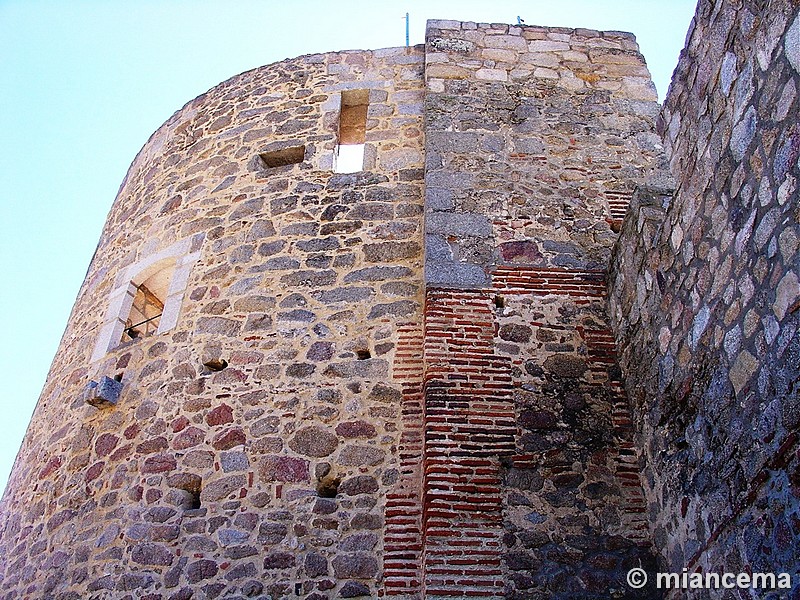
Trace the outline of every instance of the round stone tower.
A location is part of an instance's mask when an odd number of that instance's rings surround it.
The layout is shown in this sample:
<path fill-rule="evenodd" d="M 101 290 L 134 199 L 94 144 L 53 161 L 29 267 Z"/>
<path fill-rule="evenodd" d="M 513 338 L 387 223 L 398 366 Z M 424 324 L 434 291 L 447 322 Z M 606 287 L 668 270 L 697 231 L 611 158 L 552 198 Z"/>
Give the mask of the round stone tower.
<path fill-rule="evenodd" d="M 232 78 L 187 104 L 154 133 L 132 164 L 112 208 L 9 483 L 2 508 L 0 578 L 3 598 L 122 598 L 309 597 L 310 593 L 377 596 L 386 492 L 397 480 L 403 345 L 421 332 L 422 204 L 422 49 L 403 48 L 306 56 L 259 68 Z"/>

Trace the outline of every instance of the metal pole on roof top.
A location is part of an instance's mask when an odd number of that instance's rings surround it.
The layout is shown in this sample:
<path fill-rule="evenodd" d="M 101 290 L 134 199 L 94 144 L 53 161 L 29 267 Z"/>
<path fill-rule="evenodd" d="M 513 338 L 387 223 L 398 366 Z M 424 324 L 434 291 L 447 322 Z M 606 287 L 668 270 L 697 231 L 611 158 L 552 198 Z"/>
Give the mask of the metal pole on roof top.
<path fill-rule="evenodd" d="M 406 12 L 405 17 L 406 24 L 405 35 L 405 44 L 407 48 L 410 45 L 409 38 L 409 14 L 410 13 Z"/>

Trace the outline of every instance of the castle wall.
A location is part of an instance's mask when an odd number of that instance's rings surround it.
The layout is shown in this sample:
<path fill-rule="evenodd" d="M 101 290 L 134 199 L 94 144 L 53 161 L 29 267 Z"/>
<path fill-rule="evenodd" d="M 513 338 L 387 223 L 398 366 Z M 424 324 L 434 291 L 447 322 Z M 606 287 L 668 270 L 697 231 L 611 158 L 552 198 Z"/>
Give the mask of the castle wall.
<path fill-rule="evenodd" d="M 633 36 L 627 33 L 430 21 L 426 38 L 425 169 L 425 404 L 423 581 L 428 598 L 469 595 L 514 598 L 570 598 L 602 596 L 641 597 L 624 584 L 624 573 L 633 566 L 655 567 L 649 544 L 638 460 L 605 308 L 605 265 L 633 188 L 662 167 L 662 147 L 653 125 L 658 112 L 654 88 Z"/>
<path fill-rule="evenodd" d="M 714 572 L 795 572 L 799 561 L 800 513 L 798 379 L 800 364 L 798 257 L 798 157 L 799 153 L 800 23 L 797 2 L 701 1 L 659 120 L 677 186 L 643 188 L 625 223 L 612 260 L 609 303 L 647 467 L 645 482 L 655 544 L 668 570 Z"/>
<path fill-rule="evenodd" d="M 420 337 L 422 322 L 422 52 L 418 47 L 308 56 L 264 67 L 230 79 L 185 106 L 153 135 L 133 164 L 113 206 L 0 507 L 0 598 L 87 599 L 91 598 L 162 599 L 172 598 L 376 596 L 381 585 L 385 500 L 400 476 L 397 448 L 403 429 L 400 402 L 413 340 Z M 166 302 L 160 333 L 120 344 L 119 314 L 132 280 L 136 284 L 163 263 L 174 269 L 166 294 L 178 302 Z M 354 174 L 332 173 L 342 91 L 368 90 L 365 171 Z M 105 376 L 122 378 L 122 392 L 116 407 L 97 409 L 83 402 L 84 386 Z M 284 151 L 305 144 L 303 162 L 269 168 L 258 155 L 267 151 Z M 216 373 L 203 365 L 215 362 L 229 365 Z"/>
<path fill-rule="evenodd" d="M 306 56 L 235 76 L 188 104 L 154 134 L 132 165 L 112 209 L 0 507 L 0 597 L 170 599 L 230 597 L 571 598 L 605 596 L 639 598 L 642 592 L 625 588 L 624 575 L 633 566 L 655 569 L 640 462 L 606 307 L 606 267 L 633 190 L 663 175 L 663 148 L 654 126 L 659 110 L 646 66 L 631 33 L 431 21 L 422 47 Z M 363 103 L 367 102 L 363 171 L 334 174 L 339 136 L 360 140 Z M 162 306 L 155 333 L 120 343 L 131 306 Z M 115 406 L 89 407 L 103 385 L 103 376 L 121 380 L 122 392 Z"/>

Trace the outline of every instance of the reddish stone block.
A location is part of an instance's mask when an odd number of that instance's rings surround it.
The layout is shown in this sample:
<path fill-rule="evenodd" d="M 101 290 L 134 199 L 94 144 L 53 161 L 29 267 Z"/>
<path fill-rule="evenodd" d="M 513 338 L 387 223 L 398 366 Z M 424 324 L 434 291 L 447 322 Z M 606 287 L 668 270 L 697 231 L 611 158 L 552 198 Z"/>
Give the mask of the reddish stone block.
<path fill-rule="evenodd" d="M 214 577 L 218 571 L 218 566 L 213 560 L 198 560 L 188 565 L 186 570 L 187 578 L 190 583 L 196 583 L 200 581 Z"/>
<path fill-rule="evenodd" d="M 86 470 L 85 479 L 87 483 L 97 478 L 102 472 L 105 465 L 105 461 L 101 461 L 94 464 Z"/>
<path fill-rule="evenodd" d="M 109 459 L 112 461 L 118 461 L 122 459 L 130 456 L 133 452 L 133 444 L 127 444 L 118 448 L 110 455 Z"/>
<path fill-rule="evenodd" d="M 164 546 L 151 543 L 142 543 L 134 547 L 130 557 L 134 562 L 145 565 L 164 566 L 168 566 L 172 564 L 174 557 L 172 553 Z"/>
<path fill-rule="evenodd" d="M 212 445 L 215 449 L 222 450 L 226 450 L 245 443 L 247 438 L 243 430 L 238 427 L 226 430 L 217 436 L 212 443 Z"/>
<path fill-rule="evenodd" d="M 145 454 L 151 454 L 166 449 L 168 445 L 165 437 L 158 437 L 145 440 L 145 441 L 137 445 L 136 450 L 138 453 Z"/>
<path fill-rule="evenodd" d="M 48 521 L 47 525 L 47 529 L 50 533 L 68 521 L 74 518 L 78 514 L 76 510 L 67 509 L 57 513 Z"/>
<path fill-rule="evenodd" d="M 39 473 L 39 479 L 44 479 L 46 478 L 62 465 L 62 459 L 59 455 L 50 459 L 45 466 Z"/>
<path fill-rule="evenodd" d="M 190 422 L 186 416 L 182 415 L 173 420 L 171 424 L 172 430 L 174 433 L 178 433 L 187 427 Z"/>
<path fill-rule="evenodd" d="M 142 473 L 154 473 L 167 472 L 173 470 L 177 467 L 176 459 L 172 456 L 163 454 L 152 456 L 147 458 L 144 462 L 141 469 Z"/>
<path fill-rule="evenodd" d="M 267 555 L 264 559 L 264 569 L 268 570 L 281 569 L 287 569 L 293 567 L 295 564 L 295 556 L 292 554 L 284 552 L 275 552 Z"/>
<path fill-rule="evenodd" d="M 172 447 L 178 450 L 186 449 L 197 445 L 201 443 L 205 440 L 205 431 L 193 426 L 184 430 L 177 436 L 173 440 Z"/>
<path fill-rule="evenodd" d="M 233 408 L 226 404 L 223 404 L 210 411 L 206 418 L 206 422 L 212 426 L 220 425 L 233 422 Z"/>
<path fill-rule="evenodd" d="M 99 436 L 95 443 L 95 451 L 99 457 L 106 456 L 113 451 L 120 439 L 115 434 L 105 433 Z"/>
<path fill-rule="evenodd" d="M 302 459 L 285 456 L 269 455 L 262 458 L 259 465 L 259 475 L 265 481 L 292 482 L 306 482 L 310 480 L 309 471 L 309 462 Z"/>
<path fill-rule="evenodd" d="M 376 430 L 374 426 L 364 421 L 356 421 L 354 422 L 347 422 L 338 424 L 335 429 L 337 434 L 345 438 L 355 438 L 359 437 L 372 438 L 376 436 Z"/>

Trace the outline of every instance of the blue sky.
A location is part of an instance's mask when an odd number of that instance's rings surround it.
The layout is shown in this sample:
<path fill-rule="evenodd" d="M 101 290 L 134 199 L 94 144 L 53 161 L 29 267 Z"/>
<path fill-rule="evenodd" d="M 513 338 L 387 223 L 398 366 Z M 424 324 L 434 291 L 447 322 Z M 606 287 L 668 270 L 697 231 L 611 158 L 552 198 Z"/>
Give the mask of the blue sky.
<path fill-rule="evenodd" d="M 411 13 L 411 44 L 423 43 L 425 21 L 432 18 L 514 23 L 518 14 L 528 24 L 622 30 L 636 33 L 662 100 L 694 12 L 695 0 L 617 0 L 501 1 L 310 2 L 223 0 L 0 0 L 0 212 L 4 229 L 0 238 L 0 315 L 0 363 L 6 375 L 0 396 L 4 416 L 0 421 L 0 490 L 4 486 L 113 199 L 131 161 L 152 132 L 183 104 L 234 74 L 288 57 L 324 51 L 401 46 L 405 40 L 404 12 Z"/>

